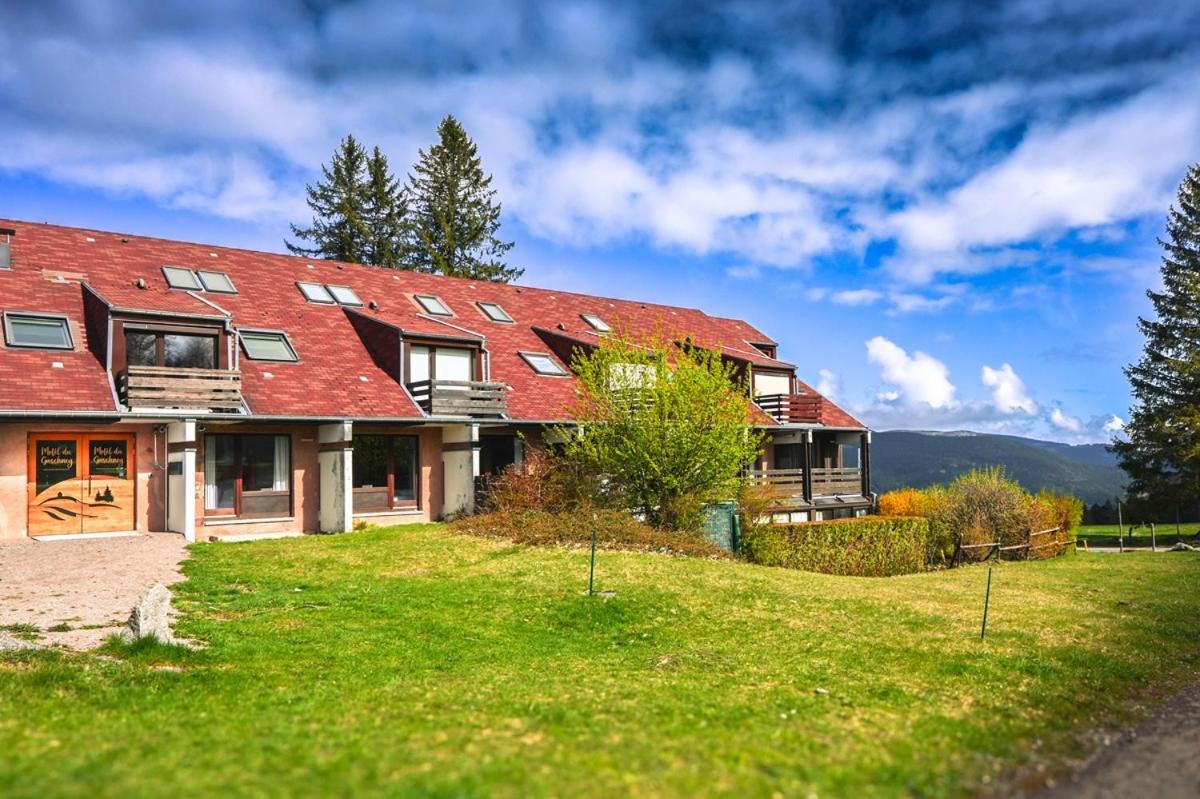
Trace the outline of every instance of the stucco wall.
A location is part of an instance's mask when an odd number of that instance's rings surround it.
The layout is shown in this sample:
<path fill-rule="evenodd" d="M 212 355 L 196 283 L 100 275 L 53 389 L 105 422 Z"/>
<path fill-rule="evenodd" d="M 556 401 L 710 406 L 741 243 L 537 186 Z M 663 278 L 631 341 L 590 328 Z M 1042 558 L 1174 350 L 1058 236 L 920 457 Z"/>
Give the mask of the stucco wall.
<path fill-rule="evenodd" d="M 28 446 L 30 433 L 118 433 L 135 435 L 133 470 L 135 474 L 135 528 L 141 532 L 156 532 L 165 530 L 164 507 L 165 471 L 155 468 L 155 441 L 154 426 L 147 424 L 98 424 L 0 422 L 0 540 L 23 538 L 27 536 L 28 518 Z M 159 464 L 166 465 L 165 437 L 160 433 L 157 438 Z"/>

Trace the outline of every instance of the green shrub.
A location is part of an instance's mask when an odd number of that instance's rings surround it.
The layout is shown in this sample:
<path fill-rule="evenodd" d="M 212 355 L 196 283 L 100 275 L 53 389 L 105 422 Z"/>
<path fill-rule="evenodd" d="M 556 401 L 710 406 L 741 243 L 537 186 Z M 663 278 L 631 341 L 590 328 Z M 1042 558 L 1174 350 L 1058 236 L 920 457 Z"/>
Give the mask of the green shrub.
<path fill-rule="evenodd" d="M 919 517 L 891 517 L 871 516 L 866 518 L 772 526 L 758 526 L 743 531 L 742 556 L 754 563 L 848 576 L 889 576 L 923 571 L 936 541 L 930 521 Z"/>
<path fill-rule="evenodd" d="M 451 526 L 456 532 L 483 537 L 501 538 L 522 544 L 575 546 L 589 545 L 595 529 L 598 547 L 686 556 L 729 559 L 732 554 L 693 534 L 657 529 L 635 519 L 627 511 L 595 508 L 590 510 L 578 509 L 567 512 L 551 512 L 533 509 L 517 509 L 463 517 L 454 521 Z"/>

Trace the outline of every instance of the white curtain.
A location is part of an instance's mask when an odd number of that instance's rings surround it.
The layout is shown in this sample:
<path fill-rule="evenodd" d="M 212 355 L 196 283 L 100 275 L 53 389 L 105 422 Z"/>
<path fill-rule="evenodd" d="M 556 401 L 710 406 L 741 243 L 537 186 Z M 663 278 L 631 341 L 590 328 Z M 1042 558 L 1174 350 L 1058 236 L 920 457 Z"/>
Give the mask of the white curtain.
<path fill-rule="evenodd" d="M 410 346 L 409 373 L 407 377 L 407 382 L 416 382 L 428 380 L 430 376 L 430 351 L 428 347 L 422 346 Z"/>
<path fill-rule="evenodd" d="M 214 509 L 218 507 L 218 488 L 216 482 L 216 446 L 211 436 L 205 438 L 204 472 L 205 476 L 205 508 Z"/>
<path fill-rule="evenodd" d="M 286 491 L 289 487 L 290 466 L 289 457 L 289 436 L 275 436 L 275 444 L 273 490 L 278 491 Z"/>

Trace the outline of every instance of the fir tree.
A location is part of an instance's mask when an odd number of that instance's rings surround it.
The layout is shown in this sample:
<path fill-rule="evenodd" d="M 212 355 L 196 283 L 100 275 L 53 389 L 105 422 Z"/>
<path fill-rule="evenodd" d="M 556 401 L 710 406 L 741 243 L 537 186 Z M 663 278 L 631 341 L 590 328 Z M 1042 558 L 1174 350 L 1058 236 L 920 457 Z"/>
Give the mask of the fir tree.
<path fill-rule="evenodd" d="M 1153 319 L 1139 319 L 1139 327 L 1146 339 L 1141 360 L 1126 369 L 1136 403 L 1125 431 L 1128 440 L 1113 442 L 1123 468 L 1131 478 L 1130 494 L 1168 505 L 1193 504 L 1200 496 L 1200 165 L 1191 166 L 1179 188 L 1177 205 L 1170 208 L 1166 228 L 1166 238 L 1159 241 L 1165 252 L 1161 265 L 1162 291 L 1147 291 L 1155 311 Z"/>
<path fill-rule="evenodd" d="M 342 140 L 329 166 L 322 165 L 322 180 L 306 187 L 308 204 L 314 214 L 311 227 L 290 226 L 294 236 L 311 244 L 307 246 L 285 241 L 285 245 L 292 253 L 310 257 L 359 263 L 364 262 L 369 236 L 366 214 L 365 179 L 367 156 L 364 149 L 351 134 Z"/>
<path fill-rule="evenodd" d="M 401 267 L 401 246 L 404 220 L 407 209 L 405 196 L 399 180 L 389 171 L 387 158 L 376 146 L 366 164 L 363 192 L 364 200 L 363 217 L 367 233 L 367 239 L 364 251 L 364 262 L 382 267 Z"/>
<path fill-rule="evenodd" d="M 409 204 L 404 237 L 405 267 L 420 271 L 503 282 L 518 278 L 524 270 L 508 266 L 503 259 L 514 243 L 500 241 L 497 237 L 501 208 L 490 185 L 492 178 L 483 171 L 476 146 L 454 116 L 447 116 L 438 126 L 439 141 L 426 151 L 421 150 L 406 188 Z"/>

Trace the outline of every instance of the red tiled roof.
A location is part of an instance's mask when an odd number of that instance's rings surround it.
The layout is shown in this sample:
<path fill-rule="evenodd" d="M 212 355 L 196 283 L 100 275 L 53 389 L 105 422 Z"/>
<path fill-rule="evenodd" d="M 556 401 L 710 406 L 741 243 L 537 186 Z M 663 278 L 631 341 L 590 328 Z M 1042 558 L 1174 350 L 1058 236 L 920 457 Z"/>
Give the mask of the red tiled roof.
<path fill-rule="evenodd" d="M 13 227 L 12 271 L 0 271 L 0 307 L 7 310 L 51 311 L 70 315 L 79 347 L 72 353 L 0 349 L 0 409 L 115 412 L 107 373 L 87 349 L 81 285 L 77 282 L 55 283 L 42 276 L 43 269 L 75 273 L 116 309 L 213 316 L 229 315 L 236 327 L 286 330 L 301 360 L 295 364 L 240 359 L 244 394 L 253 415 L 337 418 L 420 418 L 421 412 L 388 372 L 377 365 L 348 317 L 355 312 L 402 330 L 409 337 L 483 338 L 490 360 L 491 379 L 510 384 L 509 415 L 515 420 L 562 420 L 574 396 L 574 379 L 538 376 L 518 353 L 547 351 L 547 343 L 533 328 L 541 327 L 573 340 L 596 341 L 597 335 L 580 314 L 596 314 L 615 328 L 638 334 L 661 333 L 680 339 L 690 336 L 698 346 L 719 350 L 762 367 L 791 368 L 789 364 L 765 356 L 748 342 L 771 343 L 771 338 L 744 321 L 713 317 L 699 310 L 521 286 L 508 285 L 66 227 L 0 220 L 0 227 Z M 168 288 L 160 268 L 166 264 L 228 273 L 239 293 L 192 294 Z M 365 304 L 352 310 L 306 302 L 294 284 L 299 281 L 351 286 Z M 454 312 L 451 318 L 432 317 L 412 299 L 414 294 L 435 294 Z M 475 305 L 479 301 L 498 302 L 515 321 L 511 324 L 492 321 Z M 862 425 L 830 402 L 828 414 L 840 427 Z M 53 360 L 64 364 L 50 372 Z"/>

